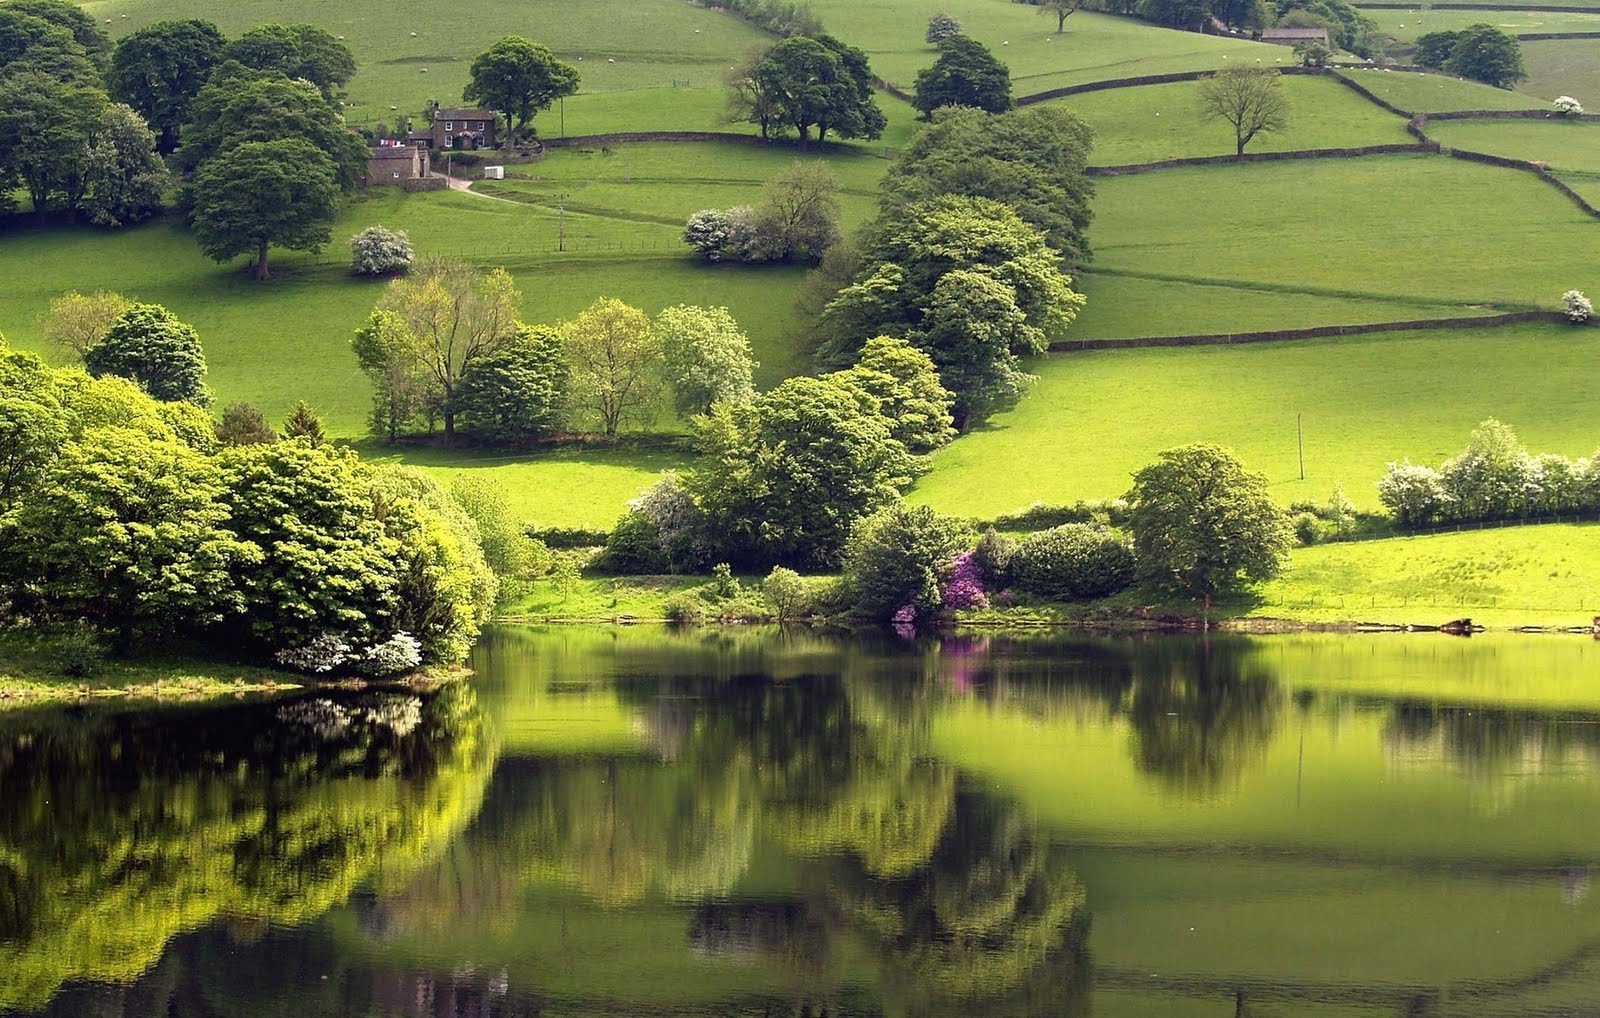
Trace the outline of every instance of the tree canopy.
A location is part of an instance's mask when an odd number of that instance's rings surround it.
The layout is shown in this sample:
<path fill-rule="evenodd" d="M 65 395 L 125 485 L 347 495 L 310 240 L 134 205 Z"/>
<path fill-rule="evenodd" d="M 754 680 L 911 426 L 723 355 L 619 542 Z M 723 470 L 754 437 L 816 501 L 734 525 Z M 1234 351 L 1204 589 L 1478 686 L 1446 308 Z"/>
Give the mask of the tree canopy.
<path fill-rule="evenodd" d="M 313 87 L 272 72 L 254 72 L 226 63 L 192 101 L 191 120 L 184 128 L 177 162 L 185 169 L 197 172 L 218 155 L 245 143 L 302 140 L 317 148 L 334 169 L 339 189 L 349 192 L 367 168 L 368 150 L 361 138 L 349 130 L 337 108 Z"/>
<path fill-rule="evenodd" d="M 919 72 L 916 78 L 913 105 L 928 120 L 936 109 L 947 106 L 975 107 L 989 113 L 1000 113 L 1012 108 L 1010 72 L 983 44 L 964 35 L 957 34 L 945 38 L 939 44 L 940 55 L 932 66 Z"/>
<path fill-rule="evenodd" d="M 317 251 L 331 239 L 338 189 L 334 164 L 327 155 L 302 138 L 267 142 L 248 142 L 231 148 L 207 161 L 196 177 L 193 192 L 193 226 L 202 251 L 217 262 L 225 261 L 246 253 L 255 253 L 253 273 L 258 280 L 270 279 L 268 254 L 271 244 L 296 250 Z"/>
<path fill-rule="evenodd" d="M 1242 156 L 1247 145 L 1258 134 L 1282 131 L 1288 126 L 1290 102 L 1282 87 L 1280 72 L 1275 68 L 1258 66 L 1232 65 L 1200 81 L 1199 92 L 1202 120 L 1223 120 L 1234 128 L 1236 141 L 1236 154 Z"/>
<path fill-rule="evenodd" d="M 799 36 L 777 43 L 763 55 L 753 70 L 764 110 L 770 110 L 769 121 L 795 129 L 802 151 L 806 148 L 812 127 L 816 128 L 818 141 L 826 141 L 830 132 L 841 138 L 876 138 L 881 136 L 887 120 L 874 101 L 872 77 L 866 56 L 861 50 L 847 46 L 831 36 L 809 37 Z"/>
<path fill-rule="evenodd" d="M 227 44 L 222 53 L 222 60 L 231 60 L 258 71 L 271 72 L 292 80 L 303 80 L 311 83 L 329 100 L 355 75 L 356 65 L 351 50 L 326 30 L 309 24 L 291 24 L 268 24 L 255 27 Z"/>
<path fill-rule="evenodd" d="M 213 23 L 197 19 L 162 21 L 129 34 L 117 42 L 108 78 L 112 96 L 134 108 L 158 135 L 158 150 L 171 153 L 177 146 L 182 125 L 188 121 L 191 102 L 205 84 L 213 67 L 221 61 L 226 39 Z"/>
<path fill-rule="evenodd" d="M 463 93 L 463 98 L 504 113 L 507 117 L 510 136 L 525 132 L 536 114 L 548 108 L 557 100 L 576 92 L 580 81 L 578 69 L 558 59 L 547 47 L 520 36 L 506 36 L 475 58 L 470 69 L 470 81 Z"/>
<path fill-rule="evenodd" d="M 85 367 L 95 376 L 114 375 L 135 381 L 154 398 L 165 401 L 185 401 L 206 407 L 211 399 L 203 383 L 206 367 L 198 335 L 192 327 L 180 321 L 163 306 L 154 304 L 133 304 L 122 313 L 99 341 L 87 347 L 84 353 Z"/>

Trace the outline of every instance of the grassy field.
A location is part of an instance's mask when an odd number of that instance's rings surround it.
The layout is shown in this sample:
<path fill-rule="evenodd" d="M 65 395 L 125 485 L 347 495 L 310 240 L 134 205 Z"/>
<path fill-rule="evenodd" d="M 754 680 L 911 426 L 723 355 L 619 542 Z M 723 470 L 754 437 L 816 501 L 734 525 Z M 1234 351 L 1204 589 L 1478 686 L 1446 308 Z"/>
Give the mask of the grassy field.
<path fill-rule="evenodd" d="M 1152 460 L 1162 448 L 1204 440 L 1230 446 L 1253 468 L 1266 473 L 1278 502 L 1325 498 L 1338 483 L 1360 507 L 1376 508 L 1375 484 L 1390 461 L 1437 462 L 1462 448 L 1472 427 L 1491 414 L 1512 425 L 1531 449 L 1577 456 L 1595 452 L 1600 401 L 1582 372 L 1569 369 L 1600 355 L 1600 330 L 1575 331 L 1557 325 L 1392 334 L 1241 347 L 1200 347 L 1062 354 L 1034 363 L 1039 382 L 1019 407 L 934 455 L 933 470 L 919 481 L 910 498 L 949 513 L 988 517 L 1033 503 L 1116 496 L 1127 490 L 1132 472 Z M 1306 481 L 1299 480 L 1296 417 L 1304 419 Z"/>
<path fill-rule="evenodd" d="M 1557 171 L 1600 172 L 1600 124 L 1553 118 L 1547 121 L 1518 121 L 1472 120 L 1431 122 L 1427 128 L 1429 136 L 1450 147 L 1545 163 Z"/>
<path fill-rule="evenodd" d="M 1592 264 L 1596 224 L 1553 189 L 1526 172 L 1429 156 L 1384 157 L 1176 169 L 1097 181 L 1094 272 L 1140 276 L 1152 281 L 1144 304 L 1151 309 L 1152 327 L 1145 334 L 1161 334 L 1160 280 L 1224 282 L 1240 286 L 1346 297 L 1425 299 L 1469 305 L 1552 306 L 1567 288 L 1600 289 L 1600 269 Z"/>
<path fill-rule="evenodd" d="M 1351 79 L 1397 107 L 1412 112 L 1440 112 L 1462 110 L 1487 110 L 1548 108 L 1548 99 L 1537 98 L 1532 95 L 1500 89 L 1487 85 L 1443 75 L 1373 69 L 1342 69 Z"/>
<path fill-rule="evenodd" d="M 1380 30 L 1400 42 L 1410 43 L 1423 34 L 1436 31 L 1457 31 L 1474 24 L 1487 23 L 1508 34 L 1600 31 L 1600 6 L 1592 13 L 1497 10 L 1477 11 L 1428 9 L 1398 10 L 1369 10 L 1362 12 L 1374 21 Z M 1582 6 L 1561 0 L 1558 6 Z"/>
<path fill-rule="evenodd" d="M 937 51 L 923 40 L 927 19 L 942 10 L 961 20 L 965 33 L 989 47 L 1010 69 L 1015 95 L 1024 95 L 1071 84 L 1149 74 L 1210 69 L 1220 66 L 1225 55 L 1287 63 L 1293 59 L 1289 50 L 1241 40 L 1158 28 L 1138 21 L 1084 11 L 1067 19 L 1065 32 L 1057 35 L 1054 17 L 1031 6 L 1000 0 L 889 0 L 868 4 L 844 0 L 812 0 L 810 5 L 829 32 L 868 52 L 877 75 L 910 91 L 918 70 L 933 64 Z"/>
<path fill-rule="evenodd" d="M 1546 40 L 1524 42 L 1522 46 L 1524 62 L 1530 78 L 1518 86 L 1524 91 L 1543 96 L 1571 95 L 1590 108 L 1600 108 L 1600 39 Z"/>
<path fill-rule="evenodd" d="M 1440 622 L 1465 612 L 1483 624 L 1508 626 L 1557 618 L 1573 625 L 1585 624 L 1600 611 L 1600 592 L 1593 579 L 1600 575 L 1600 524 L 1516 527 L 1296 549 L 1287 572 L 1259 588 L 1260 601 L 1248 614 L 1302 620 L 1346 620 L 1354 618 L 1398 622 Z"/>
<path fill-rule="evenodd" d="M 401 12 L 379 0 L 353 0 L 335 5 L 313 0 L 254 0 L 221 6 L 200 0 L 89 0 L 83 6 L 117 36 L 163 19 L 198 17 L 212 20 L 230 36 L 265 22 L 310 22 L 346 39 L 358 62 L 359 72 L 348 88 L 354 122 L 393 121 L 398 114 L 420 115 L 431 98 L 447 105 L 459 102 L 472 58 L 504 34 L 525 34 L 543 43 L 581 70 L 583 95 L 567 101 L 566 130 L 572 134 L 635 129 L 647 123 L 657 130 L 710 127 L 723 106 L 721 79 L 729 65 L 767 38 L 743 22 L 679 0 L 646 0 L 626 5 L 612 2 L 567 3 L 562 0 L 480 0 L 472 4 Z M 535 122 L 542 133 L 558 134 L 559 114 L 553 109 Z"/>
<path fill-rule="evenodd" d="M 1112 89 L 1085 93 L 1052 101 L 1084 119 L 1095 130 L 1092 164 L 1109 165 L 1155 161 L 1169 158 L 1234 154 L 1233 130 L 1226 122 L 1202 122 L 1196 82 Z M 1282 81 L 1291 103 L 1290 126 L 1285 132 L 1258 136 L 1249 147 L 1250 152 L 1297 150 L 1412 142 L 1401 121 L 1333 80 L 1292 76 Z"/>

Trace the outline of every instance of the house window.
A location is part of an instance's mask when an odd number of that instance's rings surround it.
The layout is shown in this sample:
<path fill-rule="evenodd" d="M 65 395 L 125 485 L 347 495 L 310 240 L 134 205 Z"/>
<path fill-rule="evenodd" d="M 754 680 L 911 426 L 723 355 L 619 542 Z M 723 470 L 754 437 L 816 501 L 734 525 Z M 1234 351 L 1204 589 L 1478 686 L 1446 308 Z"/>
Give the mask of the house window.
<path fill-rule="evenodd" d="M 394 179 L 399 179 L 401 175 L 399 171 L 393 171 L 392 175 Z"/>
<path fill-rule="evenodd" d="M 453 121 L 445 121 L 445 130 L 448 132 L 454 130 L 454 126 Z"/>

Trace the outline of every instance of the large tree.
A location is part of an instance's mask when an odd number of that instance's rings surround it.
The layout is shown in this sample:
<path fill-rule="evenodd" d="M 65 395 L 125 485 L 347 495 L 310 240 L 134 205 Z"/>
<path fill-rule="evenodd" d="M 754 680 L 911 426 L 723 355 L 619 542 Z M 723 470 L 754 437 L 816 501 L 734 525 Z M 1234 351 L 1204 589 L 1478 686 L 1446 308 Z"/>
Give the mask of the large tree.
<path fill-rule="evenodd" d="M 78 204 L 79 211 L 95 225 L 113 227 L 136 223 L 150 217 L 160 210 L 168 178 L 164 165 L 156 154 L 156 137 L 138 113 L 126 104 L 114 102 L 106 108 L 90 132 L 84 171 L 84 192 Z"/>
<path fill-rule="evenodd" d="M 921 112 L 924 119 L 929 119 L 935 109 L 947 106 L 975 107 L 989 113 L 1000 113 L 1012 108 L 1010 72 L 983 44 L 964 35 L 953 35 L 939 43 L 940 55 L 932 66 L 919 72 L 916 79 L 913 106 Z"/>
<path fill-rule="evenodd" d="M 556 429 L 561 424 L 567 395 L 569 372 L 561 336 L 555 329 L 520 327 L 513 339 L 502 347 L 473 360 L 462 375 L 455 399 L 462 429 L 478 439 L 495 443 L 528 442 Z"/>
<path fill-rule="evenodd" d="M 662 346 L 649 318 L 643 312 L 616 299 L 602 298 L 560 328 L 571 369 L 571 402 L 575 411 L 593 415 L 607 438 L 615 437 L 625 418 L 645 418 L 655 408 L 661 385 Z"/>
<path fill-rule="evenodd" d="M 155 399 L 165 401 L 186 401 L 205 407 L 211 401 L 204 385 L 206 366 L 198 334 L 164 307 L 156 304 L 133 304 L 119 316 L 100 341 L 87 348 L 84 355 L 86 369 L 94 376 L 114 375 L 135 381 Z"/>
<path fill-rule="evenodd" d="M 345 45 L 327 31 L 309 24 L 268 24 L 253 28 L 226 45 L 221 59 L 236 61 L 249 68 L 277 73 L 287 78 L 309 81 L 319 89 L 325 98 L 332 99 L 355 74 L 356 66 L 352 53 Z"/>
<path fill-rule="evenodd" d="M 506 36 L 475 58 L 470 69 L 470 81 L 463 93 L 464 100 L 478 103 L 505 114 L 508 122 L 507 142 L 514 141 L 516 135 L 526 131 L 534 116 L 561 98 L 576 93 L 581 80 L 576 68 L 560 60 L 546 47 L 521 36 Z"/>
<path fill-rule="evenodd" d="M 38 70 L 7 73 L 0 81 L 0 165 L 21 178 L 35 209 L 42 216 L 54 205 L 66 210 L 75 208 L 85 186 L 91 136 L 102 118 L 108 100 L 98 87 L 60 79 Z"/>
<path fill-rule="evenodd" d="M 827 378 L 793 377 L 747 404 L 720 404 L 701 422 L 700 441 L 704 455 L 684 483 L 708 517 L 708 528 L 724 558 L 759 568 L 782 563 L 799 568 L 837 568 L 848 533 L 857 520 L 895 501 L 915 474 L 912 458 L 892 435 L 890 422 L 880 414 L 877 401 L 854 387 Z"/>
<path fill-rule="evenodd" d="M 88 58 L 97 68 L 105 69 L 113 48 L 110 39 L 99 23 L 77 4 L 66 0 L 7 0 L 4 7 L 10 11 L 35 17 L 65 30 L 82 49 Z"/>
<path fill-rule="evenodd" d="M 1517 38 L 1489 24 L 1480 23 L 1471 25 L 1455 34 L 1450 54 L 1442 68 L 1451 73 L 1508 89 L 1528 77 Z"/>
<path fill-rule="evenodd" d="M 113 97 L 133 107 L 159 135 L 159 151 L 172 152 L 178 145 L 180 128 L 189 118 L 189 105 L 206 82 L 213 67 L 219 62 L 226 41 L 216 26 L 206 20 L 192 19 L 159 22 L 125 36 L 117 43 L 108 78 Z"/>
<path fill-rule="evenodd" d="M 1038 105 L 994 115 L 971 108 L 936 109 L 929 124 L 919 130 L 899 155 L 881 185 L 881 225 L 892 225 L 908 205 L 952 193 L 1001 201 L 1044 235 L 1048 243 L 1074 265 L 1089 261 L 1088 229 L 1093 186 L 1085 172 L 1091 145 L 1090 129 L 1070 112 L 1053 105 Z"/>
<path fill-rule="evenodd" d="M 1294 539 L 1286 514 L 1271 502 L 1266 477 L 1248 470 L 1230 451 L 1214 445 L 1196 444 L 1162 451 L 1156 462 L 1137 471 L 1129 495 L 1129 523 L 1139 570 L 1147 580 L 1204 599 L 1208 609 L 1212 596 L 1275 575 L 1285 562 Z"/>
<path fill-rule="evenodd" d="M 517 310 L 521 297 L 510 274 L 500 267 L 485 274 L 466 262 L 427 258 L 417 263 L 408 277 L 391 281 L 374 310 L 385 315 L 379 324 L 391 332 L 379 345 L 396 356 L 411 359 L 415 375 L 427 381 L 429 402 L 443 420 L 445 441 L 454 439 L 457 413 L 456 393 L 463 376 L 476 359 L 492 353 L 515 341 L 520 334 Z"/>
<path fill-rule="evenodd" d="M 374 311 L 356 332 L 352 340 L 352 348 L 361 369 L 368 377 L 372 385 L 373 403 L 368 419 L 371 432 L 393 442 L 421 415 L 428 414 L 430 427 L 439 407 L 438 388 L 425 362 L 419 342 L 404 316 L 394 311 Z"/>
<path fill-rule="evenodd" d="M 1282 87 L 1281 74 L 1275 67 L 1233 65 L 1202 80 L 1198 86 L 1202 119 L 1206 121 L 1223 120 L 1235 129 L 1236 155 L 1242 156 L 1248 143 L 1258 134 L 1282 131 L 1288 126 L 1290 102 Z"/>
<path fill-rule="evenodd" d="M 749 341 L 725 306 L 708 308 L 677 304 L 662 310 L 655 319 L 654 329 L 661 342 L 665 375 L 680 415 L 705 414 L 716 402 L 747 402 L 754 394 L 752 374 L 757 365 L 752 357 Z"/>
<path fill-rule="evenodd" d="M 13 73 L 29 70 L 42 72 L 61 79 L 92 83 L 99 70 L 69 29 L 48 19 L 24 10 L 20 4 L 0 4 L 0 73 Z"/>
<path fill-rule="evenodd" d="M 269 142 L 250 142 L 235 146 L 207 161 L 197 175 L 193 190 L 193 223 L 202 252 L 220 263 L 249 252 L 255 255 L 253 274 L 259 281 L 270 278 L 268 255 L 271 244 L 296 250 L 317 251 L 330 240 L 337 211 L 338 188 L 332 161 L 308 141 L 295 138 Z"/>
<path fill-rule="evenodd" d="M 338 186 L 348 193 L 366 170 L 369 156 L 365 142 L 347 127 L 338 109 L 312 86 L 268 72 L 253 72 L 232 63 L 223 65 L 191 104 L 191 120 L 184 128 L 177 162 L 187 171 L 197 171 L 218 154 L 245 143 L 302 139 L 317 148 L 334 165 Z"/>
<path fill-rule="evenodd" d="M 1041 235 L 1003 204 L 989 199 L 949 195 L 906 207 L 891 223 L 881 225 L 868 253 L 869 263 L 857 283 L 841 291 L 825 310 L 824 325 L 831 333 L 828 345 L 818 353 L 826 362 L 849 363 L 867 339 L 880 335 L 900 336 L 927 353 L 938 367 L 942 383 L 955 397 L 956 426 L 963 428 L 990 413 L 1016 403 L 1025 380 L 1018 356 L 1041 353 L 1062 336 L 1083 303 Z"/>
<path fill-rule="evenodd" d="M 779 112 L 776 95 L 769 90 L 770 78 L 759 73 L 762 62 L 767 57 L 768 49 L 751 50 L 741 62 L 730 69 L 725 78 L 729 93 L 725 119 L 732 123 L 749 123 L 759 126 L 762 139 L 769 139 L 772 131 L 778 122 Z"/>
<path fill-rule="evenodd" d="M 830 131 L 842 138 L 877 138 L 881 135 L 886 122 L 873 97 L 871 76 L 864 53 L 827 36 L 819 38 L 797 37 L 783 40 L 768 50 L 755 69 L 761 91 L 771 104 L 771 120 L 793 128 L 798 133 L 801 150 L 806 148 L 812 127 L 816 127 L 818 141 L 825 141 Z"/>
<path fill-rule="evenodd" d="M 120 293 L 99 290 L 89 296 L 72 290 L 51 299 L 42 323 L 42 332 L 47 341 L 81 359 L 89 349 L 101 341 L 116 322 L 134 303 Z"/>
<path fill-rule="evenodd" d="M 880 336 L 867 341 L 857 363 L 850 369 L 827 376 L 866 393 L 878 402 L 879 411 L 891 424 L 891 434 L 914 454 L 924 454 L 946 444 L 955 437 L 952 412 L 954 397 L 943 385 L 933 360 L 924 352 L 902 339 Z"/>

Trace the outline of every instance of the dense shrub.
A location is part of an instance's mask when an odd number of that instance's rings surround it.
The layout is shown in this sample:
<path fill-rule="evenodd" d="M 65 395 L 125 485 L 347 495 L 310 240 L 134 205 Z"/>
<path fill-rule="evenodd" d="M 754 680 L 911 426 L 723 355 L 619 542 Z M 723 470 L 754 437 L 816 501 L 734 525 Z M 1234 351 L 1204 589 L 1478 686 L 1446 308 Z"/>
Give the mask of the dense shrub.
<path fill-rule="evenodd" d="M 1563 95 L 1555 98 L 1552 104 L 1553 111 L 1560 115 L 1569 116 L 1582 115 L 1584 111 L 1580 101 L 1571 96 Z"/>
<path fill-rule="evenodd" d="M 1593 305 L 1590 299 L 1581 291 L 1571 290 L 1564 293 L 1562 297 L 1563 309 L 1569 321 L 1578 324 L 1586 323 L 1593 316 Z"/>
<path fill-rule="evenodd" d="M 1129 540 L 1104 526 L 1072 523 L 1027 535 L 1019 541 L 1011 563 L 1011 573 L 1018 588 L 1038 596 L 1057 599 L 1083 599 L 1107 596 L 1131 586 L 1135 575 L 1133 550 Z"/>
<path fill-rule="evenodd" d="M 351 237 L 350 244 L 352 253 L 351 270 L 355 275 L 380 276 L 402 274 L 408 270 L 413 258 L 413 251 L 407 234 L 403 231 L 393 231 L 381 226 L 373 226 L 363 230 Z"/>
<path fill-rule="evenodd" d="M 936 45 L 949 37 L 961 34 L 963 30 L 961 22 L 953 16 L 944 12 L 937 12 L 929 18 L 925 34 L 925 41 L 930 44 Z"/>
<path fill-rule="evenodd" d="M 991 526 L 981 535 L 974 552 L 974 560 L 986 581 L 992 586 L 1005 586 L 1011 582 L 1011 570 L 1018 544 L 1016 539 L 999 533 Z"/>
<path fill-rule="evenodd" d="M 861 520 L 853 529 L 845 549 L 842 584 L 853 611 L 877 620 L 888 620 L 906 605 L 913 605 L 920 614 L 936 614 L 942 603 L 940 574 L 955 554 L 971 541 L 971 532 L 966 522 L 939 515 L 926 506 L 912 508 L 897 503 Z"/>
<path fill-rule="evenodd" d="M 1450 501 L 1438 471 L 1425 465 L 1418 465 L 1407 462 L 1389 464 L 1386 474 L 1378 483 L 1379 499 L 1400 526 L 1417 527 L 1428 525 L 1443 514 Z"/>
<path fill-rule="evenodd" d="M 605 541 L 603 552 L 593 565 L 596 570 L 617 574 L 658 574 L 667 572 L 667 560 L 661 546 L 660 530 L 654 519 L 638 509 L 631 509 L 620 518 Z"/>
<path fill-rule="evenodd" d="M 113 375 L 134 380 L 155 399 L 166 401 L 187 401 L 206 407 L 211 399 L 204 385 L 206 366 L 198 335 L 192 327 L 180 321 L 163 306 L 154 304 L 134 304 L 119 317 L 101 341 L 85 350 L 85 367 L 94 376 Z"/>
<path fill-rule="evenodd" d="M 707 8 L 726 11 L 769 33 L 781 37 L 814 36 L 823 33 L 823 25 L 807 3 L 796 0 L 699 0 Z"/>
<path fill-rule="evenodd" d="M 684 242 L 697 251 L 702 257 L 711 262 L 721 261 L 731 238 L 731 220 L 729 211 L 709 207 L 692 214 L 686 222 L 683 237 Z"/>
<path fill-rule="evenodd" d="M 1070 523 L 1100 523 L 1113 526 L 1121 526 L 1126 522 L 1129 509 L 1128 503 L 1122 499 L 1082 500 L 1068 504 L 1035 503 L 1024 509 L 997 516 L 993 522 L 995 527 L 1010 531 L 1035 531 Z"/>
<path fill-rule="evenodd" d="M 237 400 L 224 407 L 221 419 L 216 428 L 217 439 L 224 445 L 231 446 L 271 443 L 277 440 L 278 436 L 270 426 L 261 410 L 252 404 Z"/>
<path fill-rule="evenodd" d="M 804 619 L 816 615 L 825 595 L 826 578 L 807 578 L 781 565 L 772 569 L 762 583 L 761 589 L 780 621 Z"/>

